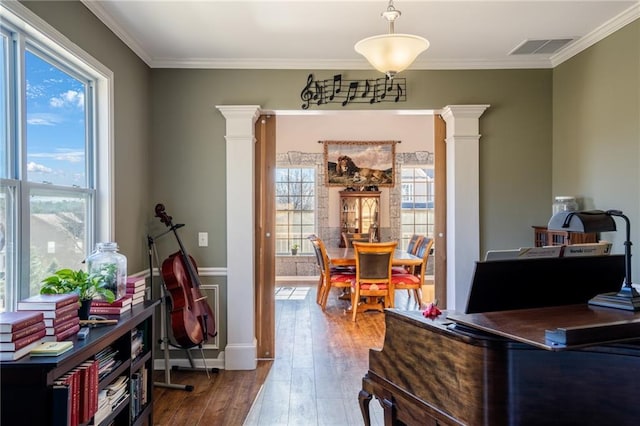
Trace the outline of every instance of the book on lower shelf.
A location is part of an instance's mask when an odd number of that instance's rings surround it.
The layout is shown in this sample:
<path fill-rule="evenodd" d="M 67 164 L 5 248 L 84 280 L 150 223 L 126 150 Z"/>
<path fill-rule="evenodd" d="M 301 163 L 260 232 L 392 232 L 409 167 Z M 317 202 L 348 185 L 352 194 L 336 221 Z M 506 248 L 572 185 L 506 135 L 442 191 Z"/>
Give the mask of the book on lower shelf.
<path fill-rule="evenodd" d="M 78 304 L 78 295 L 75 293 L 68 293 L 66 294 L 39 294 L 29 297 L 18 302 L 18 310 L 27 310 L 31 311 L 46 310 L 55 310 L 74 303 Z"/>
<path fill-rule="evenodd" d="M 70 350 L 73 348 L 73 341 L 61 341 L 59 342 L 42 342 L 37 346 L 30 352 L 31 356 L 57 356 Z"/>
<path fill-rule="evenodd" d="M 70 426 L 72 421 L 71 415 L 72 405 L 72 390 L 70 386 L 66 384 L 58 384 L 52 386 L 52 426 Z"/>

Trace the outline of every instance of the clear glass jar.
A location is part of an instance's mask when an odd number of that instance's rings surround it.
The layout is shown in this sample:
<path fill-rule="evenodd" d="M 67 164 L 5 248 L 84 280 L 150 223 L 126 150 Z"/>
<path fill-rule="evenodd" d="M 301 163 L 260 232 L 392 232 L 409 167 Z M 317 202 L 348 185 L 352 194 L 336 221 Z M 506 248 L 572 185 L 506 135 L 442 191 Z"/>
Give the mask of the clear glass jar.
<path fill-rule="evenodd" d="M 88 272 L 90 274 L 96 273 L 102 275 L 107 283 L 106 287 L 112 291 L 117 299 L 125 296 L 126 292 L 127 266 L 127 261 L 126 257 L 118 252 L 118 245 L 114 242 L 104 242 L 96 244 L 96 251 L 87 258 Z"/>
<path fill-rule="evenodd" d="M 571 196 L 557 196 L 554 198 L 553 209 L 553 215 L 554 215 L 560 212 L 571 211 L 578 211 L 578 204 L 575 197 Z"/>

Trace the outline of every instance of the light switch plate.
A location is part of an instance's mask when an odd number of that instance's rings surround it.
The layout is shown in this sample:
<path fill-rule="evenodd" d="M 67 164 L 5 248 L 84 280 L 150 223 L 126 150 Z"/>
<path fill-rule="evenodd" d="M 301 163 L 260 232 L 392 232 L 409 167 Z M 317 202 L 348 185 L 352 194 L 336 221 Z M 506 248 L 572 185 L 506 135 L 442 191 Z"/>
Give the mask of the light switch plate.
<path fill-rule="evenodd" d="M 208 233 L 206 232 L 199 232 L 198 235 L 198 245 L 201 247 L 207 247 L 208 245 Z"/>

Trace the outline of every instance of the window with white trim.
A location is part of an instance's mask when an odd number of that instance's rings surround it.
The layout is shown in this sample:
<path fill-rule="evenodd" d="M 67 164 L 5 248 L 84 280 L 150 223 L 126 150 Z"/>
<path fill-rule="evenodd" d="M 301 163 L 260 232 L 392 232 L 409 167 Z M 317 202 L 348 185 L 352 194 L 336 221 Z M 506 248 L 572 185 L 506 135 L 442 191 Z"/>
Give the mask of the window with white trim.
<path fill-rule="evenodd" d="M 418 234 L 433 238 L 434 226 L 434 170 L 432 166 L 403 166 L 401 172 L 401 241 L 403 249 L 406 249 L 409 240 L 413 234 Z"/>
<path fill-rule="evenodd" d="M 276 222 L 275 226 L 276 234 L 276 254 L 281 255 L 290 254 L 293 247 L 298 246 L 298 253 L 311 254 L 313 250 L 307 238 L 311 233 L 316 233 L 315 205 L 316 201 L 316 173 L 315 168 L 307 167 L 276 168 L 275 188 L 276 192 Z"/>
<path fill-rule="evenodd" d="M 108 116 L 110 77 L 103 66 L 86 60 L 86 55 L 49 26 L 38 28 L 42 23 L 21 5 L 13 5 L 9 10 L 2 6 L 0 80 L 0 123 L 3 130 L 2 146 L 0 150 L 0 311 L 13 310 L 19 300 L 39 292 L 41 280 L 60 268 L 83 269 L 82 261 L 89 255 L 96 241 L 110 238 L 110 190 L 108 186 L 110 170 L 110 145 Z M 98 131 L 99 122 L 105 128 Z"/>

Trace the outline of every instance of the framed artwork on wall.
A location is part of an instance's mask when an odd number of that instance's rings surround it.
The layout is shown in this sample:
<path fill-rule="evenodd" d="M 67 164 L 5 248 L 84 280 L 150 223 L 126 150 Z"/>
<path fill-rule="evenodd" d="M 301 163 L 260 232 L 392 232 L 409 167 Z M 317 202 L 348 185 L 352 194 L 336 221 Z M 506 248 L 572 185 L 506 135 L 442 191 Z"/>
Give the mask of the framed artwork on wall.
<path fill-rule="evenodd" d="M 394 187 L 395 144 L 400 141 L 323 141 L 324 147 L 324 158 L 327 169 L 326 176 L 326 186 L 361 187 L 375 186 L 380 187 Z"/>

